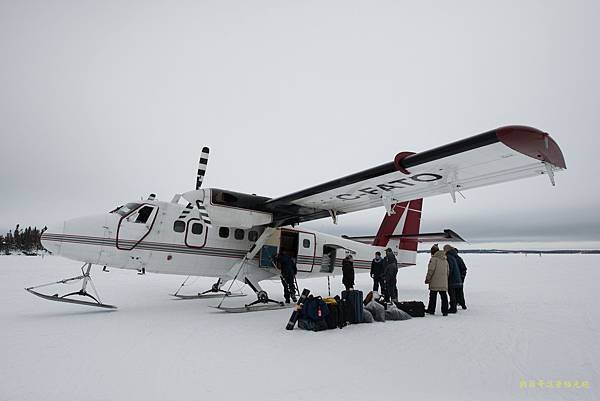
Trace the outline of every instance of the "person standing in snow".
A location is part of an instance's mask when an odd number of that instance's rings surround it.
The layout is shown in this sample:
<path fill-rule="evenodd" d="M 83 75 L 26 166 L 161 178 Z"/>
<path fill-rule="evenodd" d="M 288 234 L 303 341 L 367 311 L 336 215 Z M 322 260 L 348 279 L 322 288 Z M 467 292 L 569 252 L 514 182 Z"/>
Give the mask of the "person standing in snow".
<path fill-rule="evenodd" d="M 379 289 L 380 284 L 383 291 L 384 285 L 385 285 L 384 276 L 384 272 L 383 259 L 381 258 L 381 254 L 378 250 L 375 254 L 375 258 L 372 261 L 371 266 L 370 275 L 373 280 L 373 291 L 378 292 Z"/>
<path fill-rule="evenodd" d="M 441 299 L 442 304 L 441 308 L 443 316 L 447 316 L 448 312 L 448 300 L 447 296 L 448 286 L 448 279 L 449 269 L 447 259 L 444 251 L 439 250 L 438 244 L 434 244 L 431 248 L 431 255 L 425 280 L 425 284 L 429 284 L 429 301 L 426 313 L 433 315 L 435 314 L 437 294 L 439 294 Z"/>
<path fill-rule="evenodd" d="M 290 303 L 290 297 L 294 303 L 297 301 L 296 296 L 296 291 L 294 283 L 297 272 L 297 268 L 296 264 L 292 258 L 284 252 L 282 251 L 277 258 L 278 263 L 281 270 L 281 280 L 284 290 L 284 297 L 286 303 Z"/>
<path fill-rule="evenodd" d="M 464 294 L 464 284 L 467 272 L 467 267 L 459 253 L 458 249 L 454 248 L 455 253 L 459 267 L 462 285 L 457 292 L 457 301 L 463 310 L 467 310 Z"/>
<path fill-rule="evenodd" d="M 444 251 L 447 258 L 449 269 L 448 284 L 448 288 L 450 300 L 450 307 L 447 313 L 457 313 L 458 294 L 462 292 L 462 284 L 459 265 L 456 257 L 457 255 L 454 248 L 449 245 L 444 245 Z"/>
<path fill-rule="evenodd" d="M 353 289 L 354 285 L 355 276 L 353 264 L 353 257 L 349 254 L 343 259 L 342 264 L 342 282 L 346 289 L 348 291 Z"/>
<path fill-rule="evenodd" d="M 397 285 L 397 274 L 398 270 L 397 261 L 395 256 L 391 248 L 386 248 L 386 255 L 384 259 L 384 263 L 385 291 L 384 297 L 386 302 L 393 301 L 397 301 L 398 297 Z"/>

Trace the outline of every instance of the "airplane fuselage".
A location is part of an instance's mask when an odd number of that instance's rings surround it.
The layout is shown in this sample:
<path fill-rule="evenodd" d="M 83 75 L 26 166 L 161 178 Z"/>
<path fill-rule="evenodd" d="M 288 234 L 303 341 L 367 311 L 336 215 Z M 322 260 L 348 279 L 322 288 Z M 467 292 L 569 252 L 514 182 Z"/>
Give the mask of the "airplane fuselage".
<path fill-rule="evenodd" d="M 214 277 L 231 277 L 235 274 L 234 267 L 244 257 L 264 231 L 264 225 L 247 229 L 216 224 L 212 227 L 205 226 L 200 218 L 189 216 L 181 217 L 185 207 L 177 203 L 152 200 L 131 203 L 109 213 L 73 219 L 64 222 L 62 226 L 50 227 L 42 239 L 45 247 L 54 253 L 67 258 L 93 264 L 123 269 L 141 270 L 157 273 Z M 384 247 L 373 246 L 347 239 L 306 229 L 287 226 L 277 228 L 254 258 L 245 262 L 250 267 L 259 270 L 262 277 L 276 276 L 280 274 L 273 262 L 273 256 L 283 249 L 297 259 L 298 277 L 313 277 L 340 274 L 341 262 L 346 255 L 353 254 L 355 269 L 369 269 L 376 251 L 384 252 Z M 400 267 L 415 264 L 415 253 L 395 249 Z"/>

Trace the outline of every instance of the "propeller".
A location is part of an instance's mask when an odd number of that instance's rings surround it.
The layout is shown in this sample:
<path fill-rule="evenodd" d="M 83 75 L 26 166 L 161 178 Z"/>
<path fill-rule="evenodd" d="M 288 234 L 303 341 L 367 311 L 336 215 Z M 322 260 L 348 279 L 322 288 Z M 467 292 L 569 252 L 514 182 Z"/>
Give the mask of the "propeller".
<path fill-rule="evenodd" d="M 196 186 L 196 190 L 199 190 L 202 184 L 207 167 L 209 154 L 209 148 L 207 147 L 203 147 L 201 155 L 199 162 L 197 173 Z"/>
<path fill-rule="evenodd" d="M 200 218 L 207 227 L 213 227 L 208 213 L 204 205 L 204 200 L 206 196 L 206 192 L 200 189 L 202 184 L 207 167 L 209 154 L 209 147 L 203 147 L 199 161 L 196 182 L 196 190 L 185 193 L 181 196 L 189 202 L 178 218 L 182 219 L 187 218 L 195 206 L 199 212 Z"/>

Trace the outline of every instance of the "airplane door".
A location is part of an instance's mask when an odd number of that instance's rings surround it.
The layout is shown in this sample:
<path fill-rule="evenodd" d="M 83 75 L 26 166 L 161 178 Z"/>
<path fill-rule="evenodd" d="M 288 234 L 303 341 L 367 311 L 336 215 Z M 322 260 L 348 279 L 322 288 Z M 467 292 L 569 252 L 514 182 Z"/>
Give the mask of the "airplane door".
<path fill-rule="evenodd" d="M 297 263 L 297 267 L 298 271 L 311 272 L 313 268 L 315 258 L 316 244 L 316 235 L 312 233 L 302 232 L 298 232 L 298 246 Z"/>
<path fill-rule="evenodd" d="M 208 227 L 204 226 L 200 219 L 195 219 L 189 219 L 187 226 L 185 238 L 185 242 L 186 246 L 193 248 L 201 248 L 205 246 L 207 238 L 208 231 Z"/>
<path fill-rule="evenodd" d="M 117 249 L 124 250 L 133 250 L 150 232 L 156 219 L 158 212 L 158 206 L 147 204 L 142 204 L 127 215 L 121 218 L 117 229 L 116 244 Z"/>

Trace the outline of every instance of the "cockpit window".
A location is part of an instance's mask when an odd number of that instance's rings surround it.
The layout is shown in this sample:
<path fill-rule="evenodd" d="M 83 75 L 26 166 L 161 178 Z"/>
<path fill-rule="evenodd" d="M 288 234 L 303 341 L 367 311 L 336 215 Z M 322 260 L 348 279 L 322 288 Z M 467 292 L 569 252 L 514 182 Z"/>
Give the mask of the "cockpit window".
<path fill-rule="evenodd" d="M 110 212 L 111 213 L 115 213 L 124 216 L 126 215 L 141 205 L 140 203 L 126 203 L 128 204 L 119 207 Z"/>
<path fill-rule="evenodd" d="M 146 223 L 152 212 L 154 208 L 151 206 L 145 205 L 147 206 L 143 206 L 137 213 L 137 216 L 133 222 L 136 223 Z"/>

